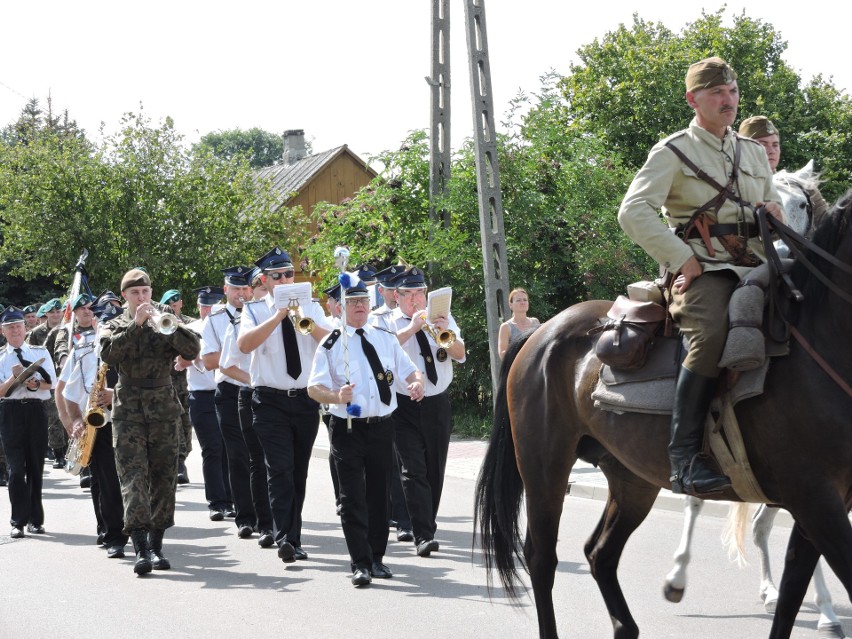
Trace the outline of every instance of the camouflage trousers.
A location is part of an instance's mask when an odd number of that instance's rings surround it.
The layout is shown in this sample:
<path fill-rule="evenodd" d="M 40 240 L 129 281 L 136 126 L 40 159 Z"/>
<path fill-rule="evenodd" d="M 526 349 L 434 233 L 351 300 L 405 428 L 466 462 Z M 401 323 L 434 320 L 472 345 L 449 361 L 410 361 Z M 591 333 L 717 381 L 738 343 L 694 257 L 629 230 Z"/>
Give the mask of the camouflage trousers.
<path fill-rule="evenodd" d="M 68 435 L 59 418 L 58 411 L 52 391 L 51 392 L 51 398 L 43 403 L 47 414 L 48 430 L 48 447 L 54 450 L 64 448 L 68 442 Z"/>
<path fill-rule="evenodd" d="M 124 532 L 130 534 L 131 530 L 139 528 L 152 529 L 165 529 L 174 525 L 175 498 L 178 461 L 180 418 L 176 418 L 149 422 L 113 419 L 113 442 L 124 510 Z"/>
<path fill-rule="evenodd" d="M 179 446 L 180 450 L 179 454 L 181 458 L 186 458 L 192 449 L 192 425 L 189 416 L 189 395 L 187 379 L 185 375 L 181 376 L 176 376 L 172 378 L 174 388 L 184 412 L 180 417 L 180 421 Z"/>

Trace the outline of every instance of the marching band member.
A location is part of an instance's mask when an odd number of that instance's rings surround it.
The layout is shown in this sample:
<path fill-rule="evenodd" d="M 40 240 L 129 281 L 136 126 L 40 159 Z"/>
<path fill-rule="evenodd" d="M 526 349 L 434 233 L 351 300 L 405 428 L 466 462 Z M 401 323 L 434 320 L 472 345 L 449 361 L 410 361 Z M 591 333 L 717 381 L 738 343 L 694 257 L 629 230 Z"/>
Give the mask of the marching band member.
<path fill-rule="evenodd" d="M 318 303 L 311 301 L 301 311 L 302 316 L 313 320 L 314 328 L 307 336 L 296 330 L 287 307 L 277 308 L 274 297 L 274 288 L 295 282 L 295 270 L 287 252 L 275 247 L 254 263 L 263 270 L 261 280 L 268 290 L 268 295 L 259 301 L 246 304 L 241 318 L 238 345 L 242 353 L 250 353 L 250 378 L 253 389 L 253 427 L 263 448 L 268 477 L 269 492 L 279 558 L 288 563 L 298 559 L 307 559 L 307 554 L 301 547 L 301 518 L 309 462 L 319 423 L 319 405 L 308 396 L 306 387 L 316 346 L 329 332 L 324 314 Z"/>
<path fill-rule="evenodd" d="M 55 370 L 52 359 L 45 348 L 25 343 L 26 334 L 23 313 L 13 305 L 5 310 L 0 321 L 3 335 L 7 341 L 0 354 L 0 437 L 5 452 L 8 471 L 8 492 L 11 505 L 11 538 L 25 537 L 24 528 L 30 533 L 44 534 L 44 511 L 42 501 L 44 454 L 47 443 L 47 419 L 44 402 L 50 399 L 50 391 L 55 381 Z M 27 366 L 43 359 L 36 372 L 10 392 L 18 376 Z"/>
<path fill-rule="evenodd" d="M 451 330 L 455 335 L 455 341 L 449 346 L 441 346 L 422 328 L 427 324 L 424 311 L 427 305 L 426 286 L 422 270 L 412 267 L 397 275 L 392 281 L 398 306 L 391 314 L 390 323 L 402 347 L 424 373 L 425 398 L 421 401 L 409 396 L 408 388 L 397 379 L 396 390 L 399 407 L 394 413 L 395 444 L 401 465 L 402 483 L 407 509 L 410 514 L 417 554 L 424 558 L 440 548 L 434 537 L 437 527 L 436 520 L 442 492 L 452 425 L 452 415 L 448 389 L 453 377 L 453 361 L 461 363 L 466 359 L 464 343 L 457 325 L 451 314 L 434 319 L 434 330 Z"/>
<path fill-rule="evenodd" d="M 393 335 L 368 324 L 370 300 L 366 285 L 357 279 L 345 292 L 345 326 L 335 330 L 314 356 L 308 390 L 310 397 L 330 406 L 331 448 L 340 482 L 341 520 L 352 569 L 351 583 L 357 587 L 369 584 L 372 578 L 391 578 L 393 573 L 383 562 L 388 540 L 388 493 L 392 464 L 393 428 L 391 418 L 397 399 L 392 390 L 393 380 L 404 387 L 411 401 L 416 402 L 423 398 L 423 385 L 419 371 Z M 347 404 L 358 404 L 361 417 L 351 418 L 351 433 L 348 428 Z M 340 338 L 342 329 L 347 332 L 348 350 Z"/>
<path fill-rule="evenodd" d="M 114 390 L 113 422 L 116 463 L 122 490 L 125 532 L 130 534 L 136 553 L 134 572 L 141 575 L 155 569 L 168 569 L 171 565 L 161 552 L 164 530 L 174 524 L 175 496 L 182 408 L 171 380 L 170 372 L 177 354 L 187 360 L 194 360 L 200 352 L 200 338 L 178 323 L 173 333 L 166 335 L 149 325 L 155 310 L 151 303 L 151 279 L 144 270 L 133 268 L 124 275 L 121 282 L 121 295 L 128 302 L 126 311 L 107 324 L 100 339 L 102 360 L 118 369 L 119 378 Z"/>
<path fill-rule="evenodd" d="M 204 365 L 201 356 L 194 361 L 187 361 L 178 356 L 174 369 L 187 371 L 189 418 L 201 448 L 202 466 L 206 499 L 211 521 L 222 521 L 228 512 L 233 512 L 228 466 L 229 462 L 217 416 L 215 400 L 216 384 L 215 373 Z M 220 302 L 224 294 L 223 287 L 208 286 L 196 289 L 198 307 L 200 318 L 189 322 L 186 327 L 201 337 L 211 314 L 212 307 Z"/>
<path fill-rule="evenodd" d="M 84 416 L 91 400 L 105 411 L 105 424 L 96 430 L 90 464 L 92 481 L 91 492 L 98 528 L 98 538 L 106 550 L 107 558 L 123 558 L 128 537 L 124 530 L 121 489 L 116 469 L 112 426 L 107 412 L 112 403 L 112 387 L 118 379 L 114 370 L 106 370 L 103 385 L 96 397 L 92 397 L 100 371 L 97 336 L 94 331 L 75 333 L 73 348 L 61 371 L 55 394 L 60 417 L 70 437 L 77 439 L 82 437 L 87 427 L 84 422 Z M 114 317 L 113 307 L 96 306 L 87 294 L 81 293 L 72 303 L 72 310 L 79 327 L 85 328 L 93 325 L 93 315 L 107 319 Z"/>

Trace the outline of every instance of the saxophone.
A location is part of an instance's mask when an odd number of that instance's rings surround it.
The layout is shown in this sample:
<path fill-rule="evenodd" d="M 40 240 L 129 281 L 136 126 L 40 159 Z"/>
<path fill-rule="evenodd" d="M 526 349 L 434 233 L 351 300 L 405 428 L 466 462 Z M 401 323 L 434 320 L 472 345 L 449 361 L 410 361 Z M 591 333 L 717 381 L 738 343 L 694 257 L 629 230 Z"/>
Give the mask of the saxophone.
<path fill-rule="evenodd" d="M 98 429 L 104 426 L 109 420 L 108 409 L 98 406 L 98 396 L 105 387 L 108 364 L 104 362 L 99 367 L 96 374 L 96 378 L 89 395 L 85 412 L 83 418 L 85 429 L 82 435 L 78 438 L 71 440 L 66 454 L 67 464 L 66 468 L 68 472 L 77 476 L 84 468 L 89 466 Z"/>

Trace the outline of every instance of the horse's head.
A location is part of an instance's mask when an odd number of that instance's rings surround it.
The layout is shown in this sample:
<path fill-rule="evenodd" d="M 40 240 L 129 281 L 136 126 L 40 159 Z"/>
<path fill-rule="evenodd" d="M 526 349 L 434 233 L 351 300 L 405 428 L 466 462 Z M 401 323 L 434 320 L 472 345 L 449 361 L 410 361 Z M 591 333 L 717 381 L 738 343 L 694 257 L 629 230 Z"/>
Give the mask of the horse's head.
<path fill-rule="evenodd" d="M 813 233 L 813 210 L 812 195 L 818 191 L 819 181 L 819 175 L 814 172 L 813 159 L 796 172 L 780 171 L 774 174 L 773 181 L 781 197 L 781 203 L 784 210 L 787 225 L 800 235 L 809 236 Z M 779 248 L 784 244 L 779 242 Z"/>

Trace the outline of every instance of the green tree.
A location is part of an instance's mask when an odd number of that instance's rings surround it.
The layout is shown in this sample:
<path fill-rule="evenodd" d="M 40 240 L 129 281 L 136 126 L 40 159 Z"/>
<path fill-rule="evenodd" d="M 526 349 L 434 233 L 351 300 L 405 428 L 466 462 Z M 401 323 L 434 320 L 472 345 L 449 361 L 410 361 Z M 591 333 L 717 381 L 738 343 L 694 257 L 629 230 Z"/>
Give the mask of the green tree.
<path fill-rule="evenodd" d="M 201 138 L 198 147 L 208 147 L 214 155 L 222 158 L 229 159 L 242 155 L 248 158 L 250 165 L 254 168 L 261 168 L 281 162 L 283 155 L 283 136 L 256 127 L 248 130 L 235 129 L 211 132 Z"/>

